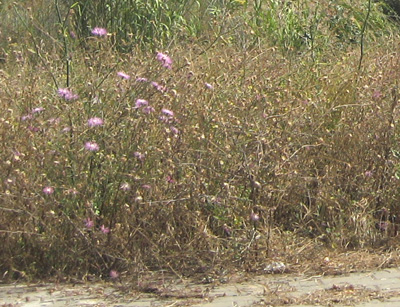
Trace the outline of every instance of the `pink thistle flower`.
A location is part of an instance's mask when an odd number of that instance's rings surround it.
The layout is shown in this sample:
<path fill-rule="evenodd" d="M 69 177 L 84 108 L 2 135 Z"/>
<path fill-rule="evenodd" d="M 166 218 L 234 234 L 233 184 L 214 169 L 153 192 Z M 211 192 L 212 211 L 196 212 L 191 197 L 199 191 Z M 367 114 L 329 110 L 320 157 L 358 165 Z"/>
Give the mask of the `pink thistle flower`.
<path fill-rule="evenodd" d="M 105 234 L 108 234 L 110 231 L 109 227 L 104 227 L 106 226 L 102 225 L 100 227 L 101 232 Z"/>
<path fill-rule="evenodd" d="M 111 270 L 109 274 L 110 274 L 111 279 L 117 279 L 119 277 L 119 273 L 115 270 Z"/>
<path fill-rule="evenodd" d="M 148 114 L 149 114 L 155 111 L 155 109 L 151 106 L 147 106 L 142 109 L 143 113 Z"/>
<path fill-rule="evenodd" d="M 161 111 L 164 115 L 166 115 L 170 117 L 173 117 L 174 116 L 174 112 L 168 109 L 163 108 Z"/>
<path fill-rule="evenodd" d="M 154 81 L 153 82 L 152 80 L 151 85 L 154 87 L 159 91 L 163 93 L 167 91 L 167 89 L 158 83 Z"/>
<path fill-rule="evenodd" d="M 43 107 L 36 107 L 38 108 L 34 108 L 32 111 L 32 114 L 39 113 L 45 110 Z"/>
<path fill-rule="evenodd" d="M 30 130 L 32 132 L 37 132 L 41 130 L 37 127 L 33 126 L 29 125 L 31 126 L 28 126 L 28 130 Z"/>
<path fill-rule="evenodd" d="M 135 105 L 136 109 L 137 108 L 148 106 L 148 101 L 144 99 L 137 99 Z"/>
<path fill-rule="evenodd" d="M 140 160 L 144 160 L 145 159 L 145 155 L 139 152 L 134 152 L 133 156 L 134 154 L 134 158 L 135 157 Z"/>
<path fill-rule="evenodd" d="M 369 170 L 364 173 L 365 177 L 372 177 L 373 176 L 373 172 Z"/>
<path fill-rule="evenodd" d="M 88 217 L 88 219 L 87 217 L 84 221 L 86 229 L 87 227 L 88 229 L 93 227 L 94 225 L 94 221 Z"/>
<path fill-rule="evenodd" d="M 169 183 L 175 183 L 175 181 L 172 177 L 172 176 L 169 175 L 166 177 L 166 181 Z"/>
<path fill-rule="evenodd" d="M 253 212 L 252 214 L 251 212 L 250 219 L 254 222 L 258 222 L 260 218 L 261 217 L 257 214 Z"/>
<path fill-rule="evenodd" d="M 99 149 L 99 145 L 95 142 L 86 142 L 85 145 L 85 149 L 89 151 L 98 151 Z"/>
<path fill-rule="evenodd" d="M 136 80 L 136 82 L 148 82 L 148 79 L 143 77 L 138 77 Z"/>
<path fill-rule="evenodd" d="M 57 92 L 58 92 L 58 95 L 68 101 L 76 100 L 80 97 L 69 90 L 70 89 L 64 88 L 59 88 Z"/>
<path fill-rule="evenodd" d="M 169 117 L 168 117 L 161 115 L 160 117 L 159 115 L 159 120 L 163 122 L 168 123 L 169 122 L 171 118 Z"/>
<path fill-rule="evenodd" d="M 171 132 L 172 133 L 175 135 L 178 135 L 179 133 L 179 131 L 176 127 L 172 126 L 169 128 Z"/>
<path fill-rule="evenodd" d="M 54 188 L 50 186 L 45 186 L 47 187 L 44 187 L 42 191 L 43 191 L 44 194 L 49 195 L 53 194 L 54 192 Z"/>
<path fill-rule="evenodd" d="M 375 90 L 372 95 L 373 99 L 377 99 L 376 100 L 381 98 L 383 95 L 379 90 Z"/>
<path fill-rule="evenodd" d="M 90 127 L 94 127 L 103 125 L 104 121 L 101 118 L 97 117 L 92 117 L 94 118 L 90 118 L 87 123 L 88 123 L 89 128 Z"/>
<path fill-rule="evenodd" d="M 121 71 L 116 73 L 118 74 L 117 75 L 126 80 L 129 80 L 130 79 L 130 75 L 127 74 Z"/>
<path fill-rule="evenodd" d="M 172 68 L 172 59 L 167 55 L 163 53 L 159 52 L 158 52 L 156 57 L 158 61 L 160 61 L 165 68 L 170 69 Z"/>
<path fill-rule="evenodd" d="M 21 117 L 22 122 L 23 121 L 25 121 L 33 118 L 31 114 L 28 114 Z"/>
<path fill-rule="evenodd" d="M 92 34 L 93 35 L 103 37 L 101 36 L 106 36 L 107 34 L 107 30 L 104 28 L 98 27 L 94 27 L 96 28 L 93 28 L 91 32 Z"/>

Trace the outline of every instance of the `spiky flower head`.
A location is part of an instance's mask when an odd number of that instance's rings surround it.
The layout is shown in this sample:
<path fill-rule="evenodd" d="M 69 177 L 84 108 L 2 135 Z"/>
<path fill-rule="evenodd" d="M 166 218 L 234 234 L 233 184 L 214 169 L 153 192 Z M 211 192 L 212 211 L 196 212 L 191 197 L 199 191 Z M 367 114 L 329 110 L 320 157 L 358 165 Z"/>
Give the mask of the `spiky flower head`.
<path fill-rule="evenodd" d="M 96 28 L 93 28 L 91 32 L 92 34 L 93 35 L 103 37 L 101 36 L 106 36 L 107 34 L 107 30 L 104 28 L 98 27 L 94 27 Z"/>
<path fill-rule="evenodd" d="M 130 75 L 127 74 L 121 71 L 116 73 L 118 74 L 117 75 L 122 78 L 128 80 L 130 79 Z"/>
<path fill-rule="evenodd" d="M 103 125 L 104 123 L 103 119 L 102 119 L 98 117 L 93 117 L 88 120 L 88 126 L 90 127 L 94 127 Z"/>
<path fill-rule="evenodd" d="M 159 52 L 158 52 L 156 57 L 158 61 L 160 61 L 165 68 L 170 69 L 172 68 L 172 59 L 167 55 L 163 53 Z"/>
<path fill-rule="evenodd" d="M 99 145 L 95 142 L 89 142 L 91 141 L 85 143 L 85 149 L 89 151 L 98 151 L 99 149 Z"/>
<path fill-rule="evenodd" d="M 68 101 L 70 101 L 78 99 L 79 97 L 78 95 L 73 93 L 72 91 L 67 88 L 59 88 L 57 92 L 58 92 L 58 95 Z"/>
<path fill-rule="evenodd" d="M 42 191 L 43 191 L 44 194 L 49 195 L 53 194 L 54 192 L 54 188 L 50 186 L 45 186 L 47 187 L 44 187 Z"/>

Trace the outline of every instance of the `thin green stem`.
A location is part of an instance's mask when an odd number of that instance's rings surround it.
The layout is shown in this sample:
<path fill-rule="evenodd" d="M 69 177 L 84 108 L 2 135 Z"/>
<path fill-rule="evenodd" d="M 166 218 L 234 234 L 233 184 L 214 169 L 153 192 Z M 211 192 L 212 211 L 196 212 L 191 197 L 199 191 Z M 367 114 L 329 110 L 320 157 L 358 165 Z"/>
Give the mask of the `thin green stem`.
<path fill-rule="evenodd" d="M 58 0 L 55 0 L 55 6 L 59 22 L 62 28 L 62 37 L 64 49 L 64 55 L 66 63 L 66 87 L 70 87 L 70 62 L 69 53 L 65 30 L 66 30 L 66 22 L 69 15 L 69 11 L 67 14 L 64 19 L 65 20 L 62 19 Z"/>
<path fill-rule="evenodd" d="M 368 0 L 368 8 L 366 17 L 364 21 L 363 27 L 361 31 L 360 51 L 360 57 L 359 61 L 358 70 L 362 69 L 361 68 L 362 62 L 364 55 L 364 37 L 367 25 L 371 10 L 371 0 Z"/>

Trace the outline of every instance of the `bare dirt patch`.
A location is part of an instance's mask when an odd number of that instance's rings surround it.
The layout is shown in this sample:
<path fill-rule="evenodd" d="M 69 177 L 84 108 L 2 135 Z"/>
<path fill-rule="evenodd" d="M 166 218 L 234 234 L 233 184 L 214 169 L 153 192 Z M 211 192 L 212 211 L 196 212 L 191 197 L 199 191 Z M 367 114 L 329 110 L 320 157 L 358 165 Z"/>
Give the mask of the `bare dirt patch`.
<path fill-rule="evenodd" d="M 301 266 L 285 264 L 286 272 L 270 274 L 270 271 L 247 272 L 238 272 L 222 276 L 200 275 L 189 279 L 166 276 L 161 273 L 148 276 L 138 283 L 126 278 L 115 282 L 87 282 L 71 284 L 50 283 L 46 284 L 6 284 L 0 286 L 0 306 L 14 307 L 19 306 L 164 306 L 319 306 L 349 305 L 354 306 L 373 306 L 381 304 L 388 306 L 398 306 L 400 302 L 400 273 L 397 253 L 372 253 L 360 252 L 337 254 L 322 254 L 300 270 Z"/>

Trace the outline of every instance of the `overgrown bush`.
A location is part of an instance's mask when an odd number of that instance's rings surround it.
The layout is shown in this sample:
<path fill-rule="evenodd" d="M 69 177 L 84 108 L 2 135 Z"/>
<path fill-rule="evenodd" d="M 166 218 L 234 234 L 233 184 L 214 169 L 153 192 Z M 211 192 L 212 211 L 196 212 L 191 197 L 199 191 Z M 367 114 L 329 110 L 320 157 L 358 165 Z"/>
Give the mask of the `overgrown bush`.
<path fill-rule="evenodd" d="M 154 44 L 165 47 L 154 52 L 153 46 L 131 44 L 129 53 L 118 52 L 128 46 L 117 37 L 125 34 L 126 21 L 114 23 L 106 16 L 118 8 L 103 2 L 70 4 L 71 10 L 54 1 L 54 28 L 41 27 L 40 11 L 9 3 L 17 14 L 15 29 L 27 29 L 24 35 L 13 34 L 12 41 L 3 47 L 8 59 L 1 66 L 0 102 L 4 113 L 0 116 L 1 194 L 0 236 L 4 246 L 0 251 L 0 270 L 4 277 L 77 276 L 84 279 L 93 274 L 104 277 L 128 271 L 137 275 L 149 270 L 166 269 L 179 275 L 233 266 L 250 270 L 261 267 L 268 258 L 292 259 L 295 250 L 300 258 L 305 249 L 297 238 L 309 238 L 316 246 L 351 248 L 379 246 L 396 233 L 399 195 L 398 96 L 397 82 L 399 75 L 398 46 L 387 38 L 398 38 L 397 31 L 373 5 L 368 20 L 365 3 L 352 7 L 345 1 L 323 3 L 262 1 L 199 2 L 196 7 L 220 7 L 213 25 L 218 31 L 179 37 L 167 48 L 163 42 L 169 32 L 142 32 L 138 37 L 154 38 Z M 139 2 L 134 5 L 183 5 L 174 11 L 186 17 L 184 2 Z M 368 23 L 364 35 L 365 50 L 359 49 L 364 21 Z M 172 6 L 163 7 L 159 22 Z M 203 21 L 199 11 L 192 18 Z M 82 34 L 71 36 L 72 29 Z M 13 28 L 9 17 L 6 27 Z"/>

